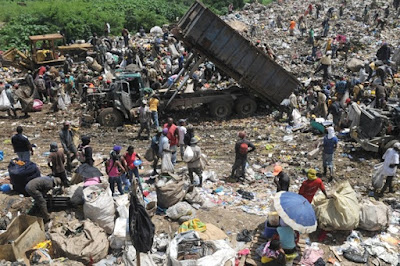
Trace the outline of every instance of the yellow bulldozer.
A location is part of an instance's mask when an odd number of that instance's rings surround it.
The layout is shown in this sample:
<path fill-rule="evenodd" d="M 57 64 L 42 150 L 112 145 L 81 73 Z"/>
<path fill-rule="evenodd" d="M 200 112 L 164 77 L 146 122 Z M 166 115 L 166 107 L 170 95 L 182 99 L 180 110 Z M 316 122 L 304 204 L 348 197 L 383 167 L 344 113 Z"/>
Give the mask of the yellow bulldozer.
<path fill-rule="evenodd" d="M 93 49 L 92 45 L 87 43 L 81 44 L 63 45 L 66 43 L 63 35 L 56 33 L 54 34 L 50 34 L 29 36 L 30 48 L 30 52 L 22 52 L 15 48 L 13 48 L 5 52 L 1 56 L 1 64 L 4 66 L 14 66 L 18 68 L 23 68 L 33 70 L 42 65 L 61 65 L 64 63 L 65 59 L 64 55 L 68 53 L 73 54 L 77 54 L 86 53 L 92 51 Z"/>

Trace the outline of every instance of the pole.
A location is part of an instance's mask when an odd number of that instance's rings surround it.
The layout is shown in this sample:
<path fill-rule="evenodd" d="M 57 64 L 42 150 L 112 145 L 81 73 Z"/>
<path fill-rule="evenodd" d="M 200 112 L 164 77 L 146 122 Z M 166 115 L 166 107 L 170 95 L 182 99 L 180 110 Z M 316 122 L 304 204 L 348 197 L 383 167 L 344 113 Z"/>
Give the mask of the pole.
<path fill-rule="evenodd" d="M 140 252 L 137 252 L 136 255 L 137 266 L 140 266 L 141 265 L 140 258 Z"/>

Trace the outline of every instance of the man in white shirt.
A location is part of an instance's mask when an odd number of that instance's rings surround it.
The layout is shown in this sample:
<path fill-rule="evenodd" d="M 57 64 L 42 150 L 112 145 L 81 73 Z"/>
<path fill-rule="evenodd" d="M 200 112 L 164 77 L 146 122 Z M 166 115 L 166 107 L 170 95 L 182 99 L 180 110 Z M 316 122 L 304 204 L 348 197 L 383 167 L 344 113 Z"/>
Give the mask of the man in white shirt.
<path fill-rule="evenodd" d="M 380 196 L 381 194 L 381 197 L 388 187 L 389 189 L 389 193 L 394 193 L 394 191 L 392 183 L 394 176 L 396 175 L 397 167 L 399 164 L 399 159 L 400 143 L 396 142 L 393 146 L 393 148 L 389 148 L 385 153 L 383 156 L 384 161 L 383 164 L 383 173 L 386 177 L 386 181 L 381 191 L 380 192 Z"/>

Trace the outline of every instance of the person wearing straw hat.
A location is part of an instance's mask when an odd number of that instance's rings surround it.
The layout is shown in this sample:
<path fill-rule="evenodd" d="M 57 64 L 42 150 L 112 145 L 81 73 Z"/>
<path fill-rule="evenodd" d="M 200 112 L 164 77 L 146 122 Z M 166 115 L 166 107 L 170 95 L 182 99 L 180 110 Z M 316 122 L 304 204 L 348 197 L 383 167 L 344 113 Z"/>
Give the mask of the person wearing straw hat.
<path fill-rule="evenodd" d="M 331 197 L 327 195 L 325 187 L 321 179 L 317 177 L 317 173 L 315 169 L 309 169 L 307 173 L 307 176 L 308 180 L 304 181 L 301 186 L 299 192 L 300 196 L 301 195 L 305 198 L 311 203 L 315 194 L 319 188 L 322 192 L 323 192 L 327 199 Z"/>

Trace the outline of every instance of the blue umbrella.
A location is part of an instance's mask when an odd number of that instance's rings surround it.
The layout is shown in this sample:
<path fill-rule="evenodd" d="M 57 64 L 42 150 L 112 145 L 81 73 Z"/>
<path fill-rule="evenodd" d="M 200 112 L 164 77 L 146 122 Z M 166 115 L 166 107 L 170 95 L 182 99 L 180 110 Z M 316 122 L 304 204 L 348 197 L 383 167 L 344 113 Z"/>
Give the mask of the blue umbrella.
<path fill-rule="evenodd" d="M 276 210 L 283 221 L 285 223 L 293 229 L 302 233 L 310 233 L 315 231 L 317 227 L 317 220 L 312 205 L 302 196 L 296 193 L 290 192 L 283 191 L 276 193 L 273 197 L 273 205 Z"/>

